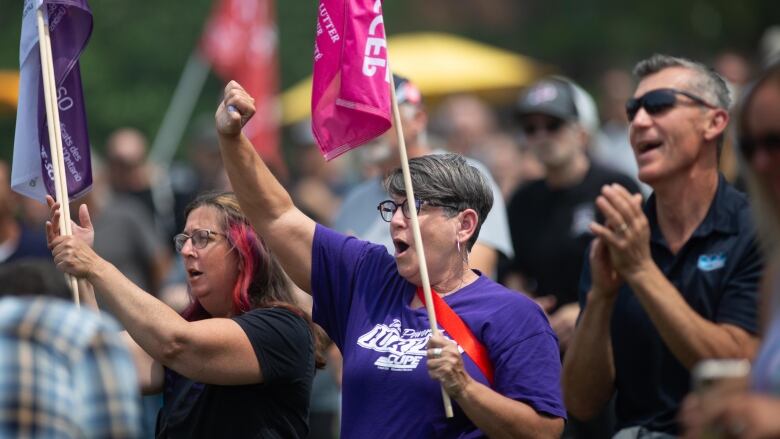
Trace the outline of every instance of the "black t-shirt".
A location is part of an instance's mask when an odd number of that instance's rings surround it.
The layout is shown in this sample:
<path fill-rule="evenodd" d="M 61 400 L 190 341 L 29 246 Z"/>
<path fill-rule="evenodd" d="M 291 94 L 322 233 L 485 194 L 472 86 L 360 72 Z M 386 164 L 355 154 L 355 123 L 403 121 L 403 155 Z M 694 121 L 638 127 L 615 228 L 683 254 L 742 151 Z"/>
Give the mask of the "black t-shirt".
<path fill-rule="evenodd" d="M 527 292 L 536 296 L 549 295 L 556 296 L 558 306 L 577 301 L 577 287 L 586 249 L 593 236 L 589 229 L 589 224 L 598 218 L 595 200 L 600 193 L 603 185 L 617 183 L 633 193 L 639 192 L 635 181 L 626 176 L 592 163 L 583 180 L 571 188 L 551 189 L 544 180 L 533 181 L 521 187 L 512 197 L 508 207 L 508 216 L 515 256 L 509 265 L 510 269 L 523 275 L 527 282 Z"/>
<path fill-rule="evenodd" d="M 710 321 L 735 325 L 753 334 L 757 334 L 757 291 L 763 263 L 757 244 L 747 199 L 721 177 L 714 200 L 705 218 L 677 254 L 672 254 L 659 228 L 653 195 L 646 204 L 645 211 L 651 231 L 650 244 L 652 258 L 666 277 L 682 295 L 690 307 L 701 316 Z M 678 434 L 676 418 L 681 400 L 691 391 L 689 371 L 682 365 L 667 347 L 641 303 L 628 286 L 624 285 L 619 292 L 611 319 L 611 336 L 615 369 L 617 429 L 640 425 L 650 430 Z M 580 288 L 580 303 L 584 310 L 591 283 L 589 261 L 585 261 Z"/>
<path fill-rule="evenodd" d="M 307 321 L 284 308 L 254 309 L 240 316 L 233 318 L 244 330 L 253 346 L 261 368 L 264 380 L 262 384 L 227 386 L 204 384 L 193 381 L 169 369 L 165 368 L 164 399 L 157 421 L 157 438 L 217 438 L 305 438 L 308 434 L 308 420 L 311 388 L 315 367 L 313 340 Z"/>

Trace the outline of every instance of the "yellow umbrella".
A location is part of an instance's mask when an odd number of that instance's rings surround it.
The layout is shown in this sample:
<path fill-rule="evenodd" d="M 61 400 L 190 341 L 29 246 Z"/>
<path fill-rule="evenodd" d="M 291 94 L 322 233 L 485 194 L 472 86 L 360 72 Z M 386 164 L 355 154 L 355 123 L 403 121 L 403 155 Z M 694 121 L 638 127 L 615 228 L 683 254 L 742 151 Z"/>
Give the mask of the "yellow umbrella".
<path fill-rule="evenodd" d="M 14 111 L 16 108 L 18 98 L 19 82 L 19 76 L 17 71 L 0 70 L 0 111 L 5 111 L 7 110 Z"/>
<path fill-rule="evenodd" d="M 445 95 L 466 92 L 478 93 L 490 101 L 498 103 L 514 100 L 516 96 L 514 92 L 553 70 L 525 56 L 460 37 L 441 33 L 411 33 L 397 35 L 388 39 L 389 61 L 393 71 L 407 77 L 418 86 L 427 101 L 434 101 Z M 310 76 L 283 92 L 281 99 L 283 124 L 291 124 L 302 120 L 310 115 L 311 80 Z"/>

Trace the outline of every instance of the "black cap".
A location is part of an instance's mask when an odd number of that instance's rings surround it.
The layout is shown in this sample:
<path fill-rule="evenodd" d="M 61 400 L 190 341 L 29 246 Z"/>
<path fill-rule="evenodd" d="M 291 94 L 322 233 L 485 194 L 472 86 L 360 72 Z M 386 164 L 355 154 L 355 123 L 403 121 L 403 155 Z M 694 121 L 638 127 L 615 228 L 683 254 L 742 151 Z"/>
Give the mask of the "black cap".
<path fill-rule="evenodd" d="M 516 109 L 516 115 L 520 118 L 532 114 L 541 114 L 550 116 L 565 120 L 576 120 L 578 116 L 571 85 L 562 80 L 554 78 L 550 78 L 539 81 L 521 93 Z"/>

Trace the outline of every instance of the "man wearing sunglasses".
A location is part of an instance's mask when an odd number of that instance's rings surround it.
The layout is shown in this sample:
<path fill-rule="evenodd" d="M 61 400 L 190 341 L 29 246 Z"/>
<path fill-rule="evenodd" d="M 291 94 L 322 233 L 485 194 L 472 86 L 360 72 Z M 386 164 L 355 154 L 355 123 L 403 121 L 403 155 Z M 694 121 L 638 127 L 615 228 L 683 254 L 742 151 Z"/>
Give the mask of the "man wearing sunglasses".
<path fill-rule="evenodd" d="M 589 418 L 616 393 L 617 438 L 667 438 L 679 434 L 676 416 L 681 399 L 690 391 L 690 369 L 699 361 L 712 358 L 752 358 L 757 348 L 757 284 L 762 266 L 745 196 L 729 185 L 717 171 L 719 150 L 728 121 L 729 94 L 724 81 L 713 70 L 687 59 L 656 55 L 637 64 L 634 72 L 640 81 L 634 95 L 625 106 L 630 125 L 630 138 L 639 169 L 639 178 L 655 190 L 646 204 L 617 185 L 604 186 L 596 204 L 606 218 L 603 224 L 591 224 L 595 236 L 580 284 L 580 300 L 583 308 L 572 344 L 565 359 L 563 384 L 567 409 L 576 417 Z"/>

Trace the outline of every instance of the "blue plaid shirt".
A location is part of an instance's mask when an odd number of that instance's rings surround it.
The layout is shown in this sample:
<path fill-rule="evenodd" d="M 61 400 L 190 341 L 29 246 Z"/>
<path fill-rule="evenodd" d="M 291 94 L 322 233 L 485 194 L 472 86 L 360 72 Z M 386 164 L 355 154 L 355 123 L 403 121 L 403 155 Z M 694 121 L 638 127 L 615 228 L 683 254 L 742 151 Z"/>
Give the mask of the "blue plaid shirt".
<path fill-rule="evenodd" d="M 0 437 L 69 438 L 135 438 L 141 435 L 141 410 L 136 373 L 131 356 L 120 337 L 118 325 L 109 318 L 84 309 L 79 310 L 71 303 L 56 299 L 40 297 L 32 298 L 9 297 L 0 300 Z"/>

